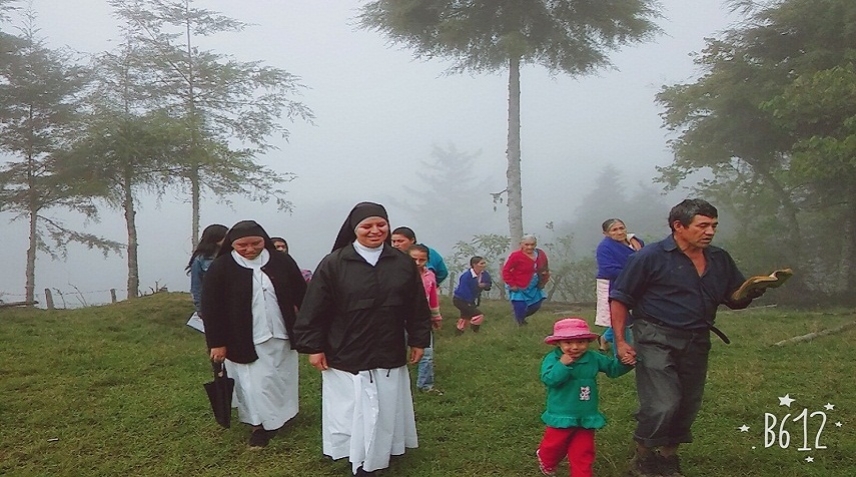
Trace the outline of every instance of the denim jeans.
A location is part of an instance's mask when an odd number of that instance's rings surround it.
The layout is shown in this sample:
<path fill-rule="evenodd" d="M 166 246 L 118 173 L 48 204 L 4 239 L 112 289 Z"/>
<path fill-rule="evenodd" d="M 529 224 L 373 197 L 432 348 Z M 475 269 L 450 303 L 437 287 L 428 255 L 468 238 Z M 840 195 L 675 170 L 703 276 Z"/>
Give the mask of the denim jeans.
<path fill-rule="evenodd" d="M 431 337 L 430 346 L 424 349 L 424 353 L 418 364 L 417 385 L 417 389 L 424 390 L 432 388 L 434 384 L 433 348 L 434 335 L 432 331 Z"/>
<path fill-rule="evenodd" d="M 632 328 L 637 361 L 635 372 L 638 398 L 640 407 L 636 414 L 637 426 L 633 438 L 646 447 L 669 446 L 692 442 L 691 427 L 701 406 L 707 372 L 709 351 L 711 347 L 709 330 L 683 330 L 669 327 L 643 320 L 635 320 Z"/>

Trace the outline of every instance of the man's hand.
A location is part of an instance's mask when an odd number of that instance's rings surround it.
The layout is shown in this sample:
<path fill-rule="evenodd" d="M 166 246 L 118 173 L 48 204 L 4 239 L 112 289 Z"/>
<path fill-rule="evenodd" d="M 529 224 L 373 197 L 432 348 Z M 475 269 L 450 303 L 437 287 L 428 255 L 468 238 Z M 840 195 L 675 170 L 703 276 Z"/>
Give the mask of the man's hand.
<path fill-rule="evenodd" d="M 636 353 L 634 348 L 630 344 L 625 341 L 616 342 L 617 355 L 619 359 L 623 364 L 632 366 L 636 364 Z"/>
<path fill-rule="evenodd" d="M 410 347 L 410 359 L 409 364 L 417 364 L 421 359 L 424 353 L 424 348 Z"/>
<path fill-rule="evenodd" d="M 309 354 L 309 364 L 320 371 L 328 370 L 328 365 L 326 360 L 326 356 L 323 352 L 321 353 Z"/>

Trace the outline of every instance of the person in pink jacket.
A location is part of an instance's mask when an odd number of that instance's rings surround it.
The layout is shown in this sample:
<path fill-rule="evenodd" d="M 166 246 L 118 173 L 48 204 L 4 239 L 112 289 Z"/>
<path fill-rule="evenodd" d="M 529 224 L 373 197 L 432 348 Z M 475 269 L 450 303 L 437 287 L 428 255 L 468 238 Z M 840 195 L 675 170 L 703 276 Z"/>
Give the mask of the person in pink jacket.
<path fill-rule="evenodd" d="M 440 310 L 437 281 L 434 272 L 426 267 L 430 253 L 429 248 L 421 244 L 414 244 L 408 248 L 407 252 L 414 260 L 420 273 L 431 313 L 432 326 L 433 330 L 441 329 L 442 318 Z M 418 365 L 417 387 L 420 391 L 442 395 L 441 391 L 434 387 L 433 342 L 433 332 L 430 346 L 425 348 L 423 356 Z"/>

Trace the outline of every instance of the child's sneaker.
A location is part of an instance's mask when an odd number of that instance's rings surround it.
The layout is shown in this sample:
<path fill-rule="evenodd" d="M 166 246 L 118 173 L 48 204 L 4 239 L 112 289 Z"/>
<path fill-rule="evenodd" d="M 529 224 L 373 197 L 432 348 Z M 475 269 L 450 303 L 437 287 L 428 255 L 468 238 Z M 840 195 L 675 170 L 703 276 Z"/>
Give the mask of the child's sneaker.
<path fill-rule="evenodd" d="M 425 394 L 431 394 L 435 395 L 440 396 L 444 395 L 444 392 L 435 387 L 431 387 L 423 388 L 419 388 L 420 392 L 424 393 Z"/>
<path fill-rule="evenodd" d="M 536 450 L 536 456 L 539 464 L 539 468 L 543 475 L 550 476 L 556 476 L 555 468 L 547 468 L 541 459 L 540 454 L 540 450 Z"/>

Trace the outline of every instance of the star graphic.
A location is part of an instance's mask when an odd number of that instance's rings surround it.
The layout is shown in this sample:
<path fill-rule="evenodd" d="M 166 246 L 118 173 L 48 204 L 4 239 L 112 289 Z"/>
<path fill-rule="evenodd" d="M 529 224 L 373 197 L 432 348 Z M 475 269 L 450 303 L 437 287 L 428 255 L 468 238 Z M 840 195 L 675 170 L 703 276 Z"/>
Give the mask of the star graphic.
<path fill-rule="evenodd" d="M 740 432 L 748 432 L 750 428 L 750 427 L 744 424 L 744 425 L 741 426 L 737 428 L 738 430 L 739 428 Z"/>
<path fill-rule="evenodd" d="M 823 407 L 827 410 L 830 411 L 834 410 L 834 405 L 830 403 L 828 403 Z"/>
<path fill-rule="evenodd" d="M 842 427 L 843 423 L 839 421 L 835 423 L 835 426 L 838 427 Z"/>
<path fill-rule="evenodd" d="M 790 407 L 791 405 L 795 400 L 795 399 L 790 398 L 789 394 L 786 394 L 786 395 L 782 397 L 778 397 L 778 398 L 780 402 L 780 406 L 785 406 Z"/>
<path fill-rule="evenodd" d="M 810 456 L 809 456 L 805 458 L 805 461 L 809 463 L 812 463 L 814 460 L 814 458 Z"/>

